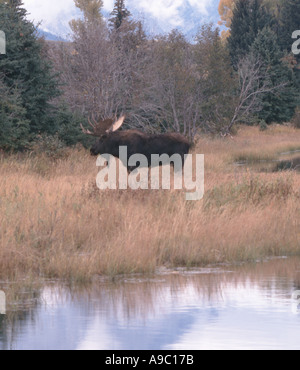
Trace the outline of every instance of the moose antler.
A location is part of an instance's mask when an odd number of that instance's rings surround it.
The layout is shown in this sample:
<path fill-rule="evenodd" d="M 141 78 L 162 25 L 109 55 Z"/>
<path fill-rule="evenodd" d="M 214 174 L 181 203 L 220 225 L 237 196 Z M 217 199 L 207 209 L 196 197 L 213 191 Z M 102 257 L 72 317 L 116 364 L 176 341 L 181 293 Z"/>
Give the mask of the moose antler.
<path fill-rule="evenodd" d="M 86 134 L 98 137 L 103 135 L 106 133 L 117 131 L 122 125 L 125 119 L 125 116 L 123 116 L 118 120 L 110 119 L 110 118 L 103 120 L 97 121 L 94 116 L 92 114 L 92 118 L 88 118 L 88 122 L 92 129 L 92 131 L 88 129 L 85 129 L 82 124 L 80 125 L 83 133 Z"/>
<path fill-rule="evenodd" d="M 112 125 L 106 132 L 114 132 L 116 131 L 122 126 L 125 119 L 125 115 L 122 116 L 117 120 Z"/>

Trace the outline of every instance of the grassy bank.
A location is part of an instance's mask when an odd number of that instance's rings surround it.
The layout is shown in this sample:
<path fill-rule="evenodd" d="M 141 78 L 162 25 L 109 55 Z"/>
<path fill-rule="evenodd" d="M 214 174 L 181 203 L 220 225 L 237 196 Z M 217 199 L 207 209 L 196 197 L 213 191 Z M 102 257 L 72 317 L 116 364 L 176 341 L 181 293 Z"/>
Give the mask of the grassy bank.
<path fill-rule="evenodd" d="M 300 174 L 296 172 L 265 173 L 258 167 L 236 166 L 235 162 L 242 160 L 256 162 L 262 159 L 276 159 L 280 153 L 300 148 L 300 131 L 284 127 L 274 127 L 264 133 L 255 128 L 243 128 L 233 140 L 200 138 L 194 151 L 205 154 L 205 184 L 206 188 L 204 200 L 197 202 L 185 202 L 185 191 L 99 191 L 95 185 L 97 170 L 94 159 L 84 150 L 73 150 L 66 152 L 62 158 L 54 160 L 43 156 L 0 156 L 0 278 L 42 277 L 71 279 L 75 281 L 88 281 L 98 274 L 112 275 L 137 272 L 153 272 L 158 266 L 201 266 L 214 263 L 255 260 L 267 256 L 300 253 Z"/>

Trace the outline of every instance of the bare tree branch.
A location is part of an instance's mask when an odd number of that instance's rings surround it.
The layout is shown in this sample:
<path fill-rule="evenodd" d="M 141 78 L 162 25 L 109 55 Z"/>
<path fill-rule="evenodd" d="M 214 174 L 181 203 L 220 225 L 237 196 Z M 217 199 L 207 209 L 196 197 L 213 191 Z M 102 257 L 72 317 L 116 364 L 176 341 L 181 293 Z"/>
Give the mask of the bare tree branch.
<path fill-rule="evenodd" d="M 236 107 L 233 116 L 229 125 L 224 129 L 223 134 L 224 135 L 228 134 L 236 122 L 252 114 L 259 112 L 262 108 L 262 97 L 268 93 L 274 93 L 283 89 L 288 83 L 282 83 L 275 85 L 269 80 L 267 71 L 263 67 L 263 63 L 253 55 L 249 54 L 238 63 L 238 74 L 240 86 Z"/>

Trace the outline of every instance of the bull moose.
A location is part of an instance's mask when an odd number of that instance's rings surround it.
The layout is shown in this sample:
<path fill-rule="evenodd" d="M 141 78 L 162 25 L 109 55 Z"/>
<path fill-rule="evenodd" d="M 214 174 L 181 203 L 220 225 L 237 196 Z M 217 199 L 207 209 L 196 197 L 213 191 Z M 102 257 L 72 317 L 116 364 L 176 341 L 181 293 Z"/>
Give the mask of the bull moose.
<path fill-rule="evenodd" d="M 136 168 L 128 166 L 128 159 L 135 154 L 141 154 L 147 157 L 149 168 L 151 164 L 151 155 L 155 154 L 160 156 L 166 154 L 170 157 L 178 153 L 182 159 L 182 165 L 184 165 L 185 154 L 188 154 L 191 146 L 188 140 L 182 135 L 178 133 L 152 134 L 147 134 L 141 131 L 133 129 L 118 131 L 123 124 L 126 116 L 122 116 L 118 119 L 107 119 L 97 121 L 94 117 L 88 121 L 93 131 L 86 129 L 81 125 L 82 131 L 86 134 L 99 137 L 98 141 L 92 146 L 91 153 L 94 157 L 100 154 L 109 154 L 119 159 L 119 148 L 123 146 L 127 147 L 127 170 L 129 173 Z"/>

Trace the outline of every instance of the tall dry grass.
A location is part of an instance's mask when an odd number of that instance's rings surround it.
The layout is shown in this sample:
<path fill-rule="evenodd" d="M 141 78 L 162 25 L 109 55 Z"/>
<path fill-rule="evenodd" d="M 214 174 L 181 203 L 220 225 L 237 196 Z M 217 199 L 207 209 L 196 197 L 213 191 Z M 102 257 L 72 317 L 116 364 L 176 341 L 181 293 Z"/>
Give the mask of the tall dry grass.
<path fill-rule="evenodd" d="M 300 132 L 290 128 L 275 128 L 263 133 L 253 128 L 243 128 L 234 139 L 223 140 L 200 138 L 195 149 L 197 153 L 205 153 L 205 182 L 206 190 L 204 200 L 196 202 L 185 202 L 185 191 L 99 191 L 94 183 L 97 173 L 96 162 L 85 150 L 69 150 L 63 158 L 54 161 L 44 156 L 2 156 L 0 160 L 0 278 L 18 279 L 25 276 L 69 279 L 75 281 L 90 281 L 95 275 L 102 274 L 113 276 L 122 273 L 148 273 L 163 265 L 168 267 L 181 266 L 191 267 L 219 263 L 254 260 L 264 257 L 300 253 L 300 174 L 292 172 L 283 173 L 263 173 L 258 170 L 234 165 L 240 153 L 251 158 L 268 153 L 272 156 L 300 145 Z"/>

